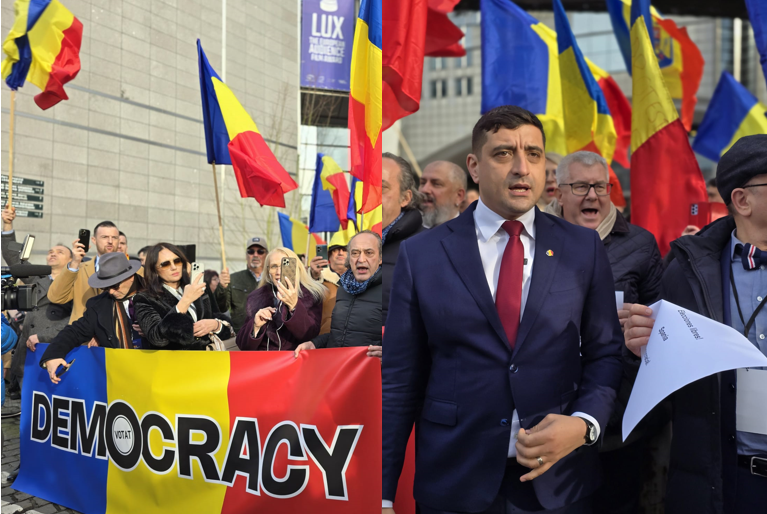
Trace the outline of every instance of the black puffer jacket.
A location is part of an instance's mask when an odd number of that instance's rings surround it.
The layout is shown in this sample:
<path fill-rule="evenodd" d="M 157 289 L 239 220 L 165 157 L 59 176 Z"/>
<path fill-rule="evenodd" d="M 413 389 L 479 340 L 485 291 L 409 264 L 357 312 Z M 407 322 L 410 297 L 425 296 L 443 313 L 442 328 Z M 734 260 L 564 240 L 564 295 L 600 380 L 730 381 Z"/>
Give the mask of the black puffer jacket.
<path fill-rule="evenodd" d="M 194 336 L 194 321 L 189 312 L 182 314 L 175 310 L 179 300 L 167 291 L 163 290 L 162 296 L 156 297 L 146 292 L 136 294 L 133 305 L 136 319 L 149 344 L 148 349 L 181 350 L 203 350 L 210 341 L 208 335 L 200 338 Z M 213 314 L 208 295 L 203 294 L 194 304 L 198 320 L 225 318 L 222 316 Z M 223 325 L 222 329 L 218 336 L 223 340 L 232 337 L 233 333 L 230 327 Z"/>
<path fill-rule="evenodd" d="M 381 321 L 382 305 L 382 274 L 379 269 L 374 276 L 365 291 L 357 295 L 352 295 L 346 292 L 342 286 L 338 288 L 336 303 L 332 315 L 330 332 L 316 337 L 312 341 L 317 348 L 351 347 L 375 345 L 379 347 L 382 343 Z"/>
<path fill-rule="evenodd" d="M 401 242 L 418 233 L 424 230 L 421 213 L 416 209 L 406 210 L 403 216 L 388 232 L 383 246 L 383 286 L 382 321 L 385 326 L 388 312 L 389 298 L 392 285 L 392 278 L 394 269 L 397 259 Z"/>
<path fill-rule="evenodd" d="M 627 222 L 619 211 L 611 233 L 603 240 L 609 259 L 615 284 L 615 291 L 624 291 L 624 301 L 628 303 L 639 303 L 645 305 L 649 305 L 659 299 L 661 278 L 663 271 L 660 253 L 655 238 L 649 231 Z"/>

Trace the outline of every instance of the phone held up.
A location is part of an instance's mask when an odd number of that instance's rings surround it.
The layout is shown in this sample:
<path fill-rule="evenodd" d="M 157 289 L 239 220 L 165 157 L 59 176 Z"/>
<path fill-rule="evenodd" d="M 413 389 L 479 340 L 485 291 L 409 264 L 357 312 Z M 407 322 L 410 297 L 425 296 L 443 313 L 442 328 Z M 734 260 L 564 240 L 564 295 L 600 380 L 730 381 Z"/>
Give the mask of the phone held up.
<path fill-rule="evenodd" d="M 296 286 L 296 282 L 297 262 L 295 258 L 289 257 L 282 257 L 281 263 L 280 282 L 284 285 L 286 285 L 285 279 L 288 279 L 294 288 Z"/>
<path fill-rule="evenodd" d="M 317 245 L 316 248 L 316 256 L 326 260 L 328 259 L 328 246 L 327 244 L 323 244 L 321 245 Z M 326 264 L 323 268 L 327 267 L 327 265 Z"/>
<path fill-rule="evenodd" d="M 89 251 L 90 231 L 87 229 L 80 229 L 78 234 L 79 240 L 78 242 L 84 246 L 84 250 L 86 253 Z"/>
<path fill-rule="evenodd" d="M 204 263 L 196 261 L 192 263 L 192 269 L 190 278 L 192 284 L 196 283 L 197 277 L 202 273 L 204 273 Z"/>

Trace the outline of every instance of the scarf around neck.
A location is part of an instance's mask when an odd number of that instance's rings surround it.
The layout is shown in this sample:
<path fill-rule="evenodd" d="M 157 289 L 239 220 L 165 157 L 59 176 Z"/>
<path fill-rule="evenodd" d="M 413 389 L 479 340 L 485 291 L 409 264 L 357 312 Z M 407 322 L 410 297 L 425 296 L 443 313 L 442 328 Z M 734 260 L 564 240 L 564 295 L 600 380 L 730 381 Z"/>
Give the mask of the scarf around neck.
<path fill-rule="evenodd" d="M 601 240 L 603 240 L 609 235 L 613 228 L 617 217 L 617 210 L 614 204 L 611 201 L 609 213 L 596 229 Z M 544 212 L 564 219 L 562 213 L 562 207 L 556 199 L 549 204 L 545 208 Z"/>
<path fill-rule="evenodd" d="M 405 212 L 404 209 L 387 227 L 383 229 L 382 234 L 382 242 L 385 242 L 386 237 L 388 233 L 399 220 L 404 216 Z"/>
<path fill-rule="evenodd" d="M 382 271 L 382 267 L 380 266 L 369 279 L 364 282 L 357 282 L 351 269 L 348 270 L 341 276 L 339 281 L 344 290 L 349 294 L 355 296 L 364 292 L 372 281 L 377 278 Z"/>

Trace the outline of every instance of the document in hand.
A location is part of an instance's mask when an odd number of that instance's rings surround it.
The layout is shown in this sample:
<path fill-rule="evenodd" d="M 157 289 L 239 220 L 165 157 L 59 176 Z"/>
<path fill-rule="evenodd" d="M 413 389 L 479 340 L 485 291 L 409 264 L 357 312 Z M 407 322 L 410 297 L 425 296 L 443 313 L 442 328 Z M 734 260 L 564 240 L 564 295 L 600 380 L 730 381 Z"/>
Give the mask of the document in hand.
<path fill-rule="evenodd" d="M 767 367 L 767 358 L 751 342 L 735 329 L 668 302 L 662 300 L 650 306 L 655 322 L 648 344 L 642 351 L 642 362 L 623 419 L 622 432 L 624 441 L 639 422 L 654 407 L 670 394 L 690 383 L 718 372 L 740 368 Z"/>

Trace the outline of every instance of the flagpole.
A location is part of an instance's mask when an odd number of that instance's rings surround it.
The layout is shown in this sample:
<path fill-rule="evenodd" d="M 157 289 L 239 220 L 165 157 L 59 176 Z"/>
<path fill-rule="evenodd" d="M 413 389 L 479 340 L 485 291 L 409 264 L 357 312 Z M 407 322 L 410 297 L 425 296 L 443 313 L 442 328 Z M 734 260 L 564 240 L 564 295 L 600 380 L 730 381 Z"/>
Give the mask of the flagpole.
<path fill-rule="evenodd" d="M 220 239 L 221 250 L 222 256 L 222 269 L 225 269 L 227 267 L 224 241 L 222 221 L 218 188 L 217 181 L 216 166 L 215 161 L 212 164 L 214 188 L 216 203 L 218 219 L 218 223 Z"/>
<path fill-rule="evenodd" d="M 7 208 L 12 209 L 13 181 L 13 159 L 14 137 L 15 109 L 15 90 L 10 90 L 10 110 L 9 133 L 9 168 L 8 191 L 8 197 Z"/>

